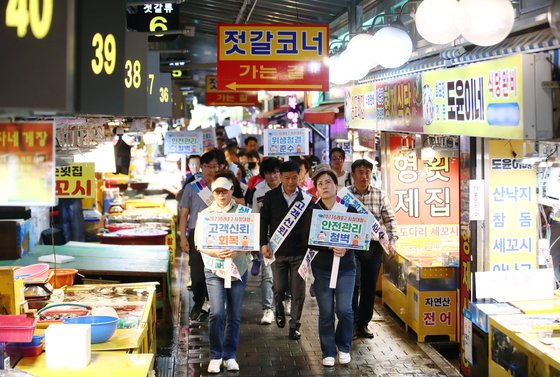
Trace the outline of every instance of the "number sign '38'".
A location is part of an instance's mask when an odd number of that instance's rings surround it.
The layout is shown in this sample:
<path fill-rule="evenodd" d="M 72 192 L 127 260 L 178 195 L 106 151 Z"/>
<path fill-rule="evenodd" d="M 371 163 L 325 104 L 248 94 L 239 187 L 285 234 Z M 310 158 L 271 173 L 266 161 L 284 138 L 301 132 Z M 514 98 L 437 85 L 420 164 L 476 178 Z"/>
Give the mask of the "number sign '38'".
<path fill-rule="evenodd" d="M 78 32 L 77 44 L 80 46 L 78 59 L 79 85 L 79 99 L 77 112 L 88 114 L 103 114 L 137 116 L 143 116 L 147 115 L 146 97 L 145 92 L 147 84 L 147 36 L 139 33 L 126 32 L 126 0 L 98 0 L 96 1 L 81 1 L 77 3 L 79 21 L 77 26 Z"/>

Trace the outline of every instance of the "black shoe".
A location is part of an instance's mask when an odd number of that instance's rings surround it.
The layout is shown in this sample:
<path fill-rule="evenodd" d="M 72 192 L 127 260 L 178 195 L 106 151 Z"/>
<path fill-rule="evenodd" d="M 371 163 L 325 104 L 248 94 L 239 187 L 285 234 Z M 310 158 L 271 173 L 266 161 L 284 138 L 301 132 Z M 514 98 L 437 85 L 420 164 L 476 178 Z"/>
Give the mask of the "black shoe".
<path fill-rule="evenodd" d="M 202 310 L 200 316 L 199 315 L 198 319 L 200 322 L 204 322 L 208 320 L 209 318 L 209 312 L 205 310 Z"/>
<path fill-rule="evenodd" d="M 374 334 L 369 329 L 367 325 L 358 325 L 356 329 L 356 333 L 358 337 L 367 338 L 374 338 Z"/>
<path fill-rule="evenodd" d="M 191 320 L 196 320 L 200 315 L 202 310 L 203 304 L 204 303 L 195 303 L 192 308 L 190 312 L 190 316 L 189 316 Z"/>
<path fill-rule="evenodd" d="M 276 305 L 275 320 L 276 323 L 279 328 L 284 328 L 286 323 L 286 319 L 285 314 L 283 303 L 281 303 Z"/>
<path fill-rule="evenodd" d="M 290 328 L 289 333 L 289 338 L 292 340 L 298 340 L 301 338 L 301 334 L 298 329 L 294 328 Z"/>

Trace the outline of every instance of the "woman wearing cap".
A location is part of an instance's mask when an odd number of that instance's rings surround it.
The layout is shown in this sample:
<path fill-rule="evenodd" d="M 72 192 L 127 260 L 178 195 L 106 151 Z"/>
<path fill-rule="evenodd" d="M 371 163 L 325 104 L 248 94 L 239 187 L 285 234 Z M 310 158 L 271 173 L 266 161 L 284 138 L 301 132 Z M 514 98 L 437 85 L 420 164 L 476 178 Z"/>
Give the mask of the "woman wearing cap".
<path fill-rule="evenodd" d="M 247 278 L 247 272 L 250 259 L 247 251 L 234 250 L 230 249 L 220 250 L 200 249 L 204 260 L 206 282 L 211 308 L 209 322 L 210 354 L 211 359 L 208 368 L 208 373 L 220 373 L 223 359 L 224 367 L 229 371 L 239 371 L 239 366 L 236 360 L 236 354 L 239 341 L 241 309 Z M 232 199 L 233 191 L 233 183 L 231 178 L 227 178 L 227 173 L 218 174 L 211 187 L 215 201 L 200 213 L 218 212 L 223 213 L 250 212 L 250 209 L 240 205 Z M 218 270 L 211 268 L 215 265 L 216 259 L 221 260 L 231 257 L 242 279 L 237 279 L 232 276 L 231 289 L 224 289 L 224 279 L 217 274 Z M 197 226 L 195 230 L 195 240 L 198 240 L 198 232 L 201 227 Z M 224 330 L 224 318 L 226 324 Z"/>
<path fill-rule="evenodd" d="M 334 366 L 338 348 L 339 364 L 348 364 L 351 360 L 350 351 L 352 342 L 353 322 L 352 297 L 354 289 L 356 267 L 353 250 L 338 248 L 323 248 L 312 246 L 319 251 L 312 262 L 312 271 L 315 278 L 314 285 L 319 311 L 319 334 L 324 366 L 330 367 Z M 313 179 L 319 199 L 316 204 L 318 209 L 342 212 L 358 212 L 353 206 L 346 208 L 341 203 L 337 203 L 337 175 L 329 168 L 317 169 Z M 334 256 L 340 257 L 340 261 L 336 289 L 329 288 L 330 279 Z M 338 323 L 335 331 L 335 312 L 338 319 Z"/>

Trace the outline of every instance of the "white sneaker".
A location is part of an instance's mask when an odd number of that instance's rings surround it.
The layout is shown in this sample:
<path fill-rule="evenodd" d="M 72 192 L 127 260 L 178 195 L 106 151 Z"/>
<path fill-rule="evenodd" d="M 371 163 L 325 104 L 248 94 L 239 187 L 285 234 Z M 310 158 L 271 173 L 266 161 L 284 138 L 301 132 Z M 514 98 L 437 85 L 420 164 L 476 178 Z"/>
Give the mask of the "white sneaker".
<path fill-rule="evenodd" d="M 224 366 L 227 370 L 228 371 L 239 371 L 239 366 L 235 359 L 229 359 L 224 361 Z"/>
<path fill-rule="evenodd" d="M 208 371 L 208 373 L 216 374 L 221 372 L 221 369 L 222 359 L 211 359 L 209 363 L 207 371 Z"/>
<path fill-rule="evenodd" d="M 333 357 L 324 357 L 322 361 L 323 366 L 328 367 L 333 367 L 335 364 L 335 358 Z"/>
<path fill-rule="evenodd" d="M 291 299 L 289 298 L 284 301 L 285 315 L 287 316 L 291 316 Z"/>
<path fill-rule="evenodd" d="M 339 364 L 343 364 L 342 365 L 350 363 L 351 359 L 350 353 L 343 352 L 339 352 L 338 355 L 339 360 Z"/>
<path fill-rule="evenodd" d="M 268 308 L 263 311 L 263 315 L 260 322 L 261 325 L 268 325 L 273 323 L 275 319 L 274 313 L 270 308 L 269 310 Z"/>

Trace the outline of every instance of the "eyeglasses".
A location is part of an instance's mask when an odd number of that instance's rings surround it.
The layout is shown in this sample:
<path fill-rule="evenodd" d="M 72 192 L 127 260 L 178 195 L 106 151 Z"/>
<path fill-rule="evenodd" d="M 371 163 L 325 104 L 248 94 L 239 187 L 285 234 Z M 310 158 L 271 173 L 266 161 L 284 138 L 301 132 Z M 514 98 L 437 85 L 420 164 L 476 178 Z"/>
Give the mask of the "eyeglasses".
<path fill-rule="evenodd" d="M 203 168 L 204 167 L 211 170 L 219 170 L 219 165 L 215 165 L 203 164 Z"/>
<path fill-rule="evenodd" d="M 332 157 L 331 160 L 334 161 L 342 161 L 345 159 L 342 157 Z"/>

